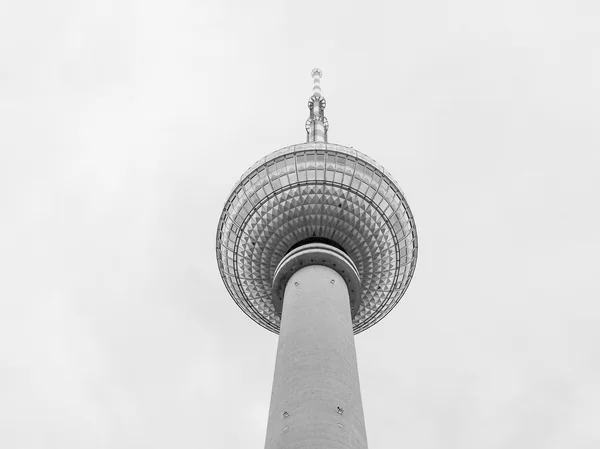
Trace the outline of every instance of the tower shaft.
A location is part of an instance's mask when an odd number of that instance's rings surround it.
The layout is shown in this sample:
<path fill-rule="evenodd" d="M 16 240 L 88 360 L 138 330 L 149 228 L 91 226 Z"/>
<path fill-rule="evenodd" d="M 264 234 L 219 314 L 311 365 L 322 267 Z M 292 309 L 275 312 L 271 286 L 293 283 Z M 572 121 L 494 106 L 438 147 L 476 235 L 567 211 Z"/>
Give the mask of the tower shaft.
<path fill-rule="evenodd" d="M 287 282 L 284 295 L 282 314 L 265 449 L 367 449 L 366 433 L 360 391 L 348 288 L 343 278 L 331 268 L 320 265 L 310 265 L 296 271 Z"/>

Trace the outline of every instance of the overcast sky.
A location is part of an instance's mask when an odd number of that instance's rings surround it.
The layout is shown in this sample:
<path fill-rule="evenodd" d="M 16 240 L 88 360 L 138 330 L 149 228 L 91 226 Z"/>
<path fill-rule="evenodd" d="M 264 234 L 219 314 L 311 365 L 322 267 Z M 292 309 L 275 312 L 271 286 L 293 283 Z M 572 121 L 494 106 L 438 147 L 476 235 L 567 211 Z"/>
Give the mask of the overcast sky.
<path fill-rule="evenodd" d="M 370 449 L 465 449 L 600 448 L 600 297 L 598 255 L 600 248 L 600 2 L 575 0 L 302 2 L 262 1 L 0 1 L 0 8 L 0 446 L 7 449 L 262 448 L 264 442 L 277 338 L 248 319 L 229 297 L 218 273 L 214 249 L 217 221 L 232 186 L 251 164 L 273 150 L 304 141 L 313 67 L 323 68 L 322 91 L 327 100 L 330 141 L 358 148 L 385 166 L 400 183 L 415 216 L 421 249 L 414 280 L 400 304 L 382 322 L 355 338 Z"/>

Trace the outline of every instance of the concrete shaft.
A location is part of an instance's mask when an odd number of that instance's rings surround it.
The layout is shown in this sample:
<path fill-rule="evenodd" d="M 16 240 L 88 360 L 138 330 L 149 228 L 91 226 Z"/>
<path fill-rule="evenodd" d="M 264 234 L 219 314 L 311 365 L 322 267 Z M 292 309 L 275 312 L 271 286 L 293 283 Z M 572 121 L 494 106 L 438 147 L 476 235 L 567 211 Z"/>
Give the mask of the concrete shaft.
<path fill-rule="evenodd" d="M 360 391 L 353 331 L 347 286 L 341 276 L 331 268 L 319 265 L 306 266 L 294 273 L 287 283 L 285 290 L 281 324 L 266 439 L 265 449 L 367 449 L 366 433 Z"/>

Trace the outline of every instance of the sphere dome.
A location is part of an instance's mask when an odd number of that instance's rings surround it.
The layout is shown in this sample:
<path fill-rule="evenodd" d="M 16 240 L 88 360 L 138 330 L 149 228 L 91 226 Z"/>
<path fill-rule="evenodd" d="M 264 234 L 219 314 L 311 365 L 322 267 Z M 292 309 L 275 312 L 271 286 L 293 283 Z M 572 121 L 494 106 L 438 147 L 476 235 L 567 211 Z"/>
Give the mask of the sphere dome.
<path fill-rule="evenodd" d="M 238 305 L 250 318 L 268 330 L 278 333 L 281 317 L 273 305 L 273 277 L 279 263 L 287 253 L 301 242 L 312 239 L 322 239 L 331 242 L 343 250 L 353 261 L 360 275 L 361 298 L 352 320 L 355 335 L 381 320 L 400 300 L 413 277 L 418 251 L 416 230 L 412 214 L 401 190 L 388 172 L 371 158 L 351 148 L 326 142 L 309 142 L 280 149 L 261 159 L 246 172 L 235 186 L 225 205 L 218 224 L 216 246 L 218 266 L 227 290 Z"/>

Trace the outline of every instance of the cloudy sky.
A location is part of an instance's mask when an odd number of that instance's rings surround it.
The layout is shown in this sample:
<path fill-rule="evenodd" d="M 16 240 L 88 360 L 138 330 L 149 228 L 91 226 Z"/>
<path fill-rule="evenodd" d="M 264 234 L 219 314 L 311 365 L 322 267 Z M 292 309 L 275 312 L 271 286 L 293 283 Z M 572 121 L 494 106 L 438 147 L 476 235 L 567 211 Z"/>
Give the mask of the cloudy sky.
<path fill-rule="evenodd" d="M 0 446 L 7 449 L 262 448 L 264 441 L 277 338 L 248 319 L 229 298 L 218 273 L 214 251 L 217 220 L 230 189 L 245 169 L 268 152 L 304 140 L 312 67 L 322 67 L 331 142 L 354 146 L 384 165 L 401 184 L 415 217 L 421 245 L 415 278 L 397 309 L 356 340 L 368 436 L 371 449 L 594 448 L 600 447 L 600 288 L 598 284 L 600 164 L 600 2 L 580 0 L 299 2 L 265 1 L 12 1 L 0 1 L 0 427 Z"/>

